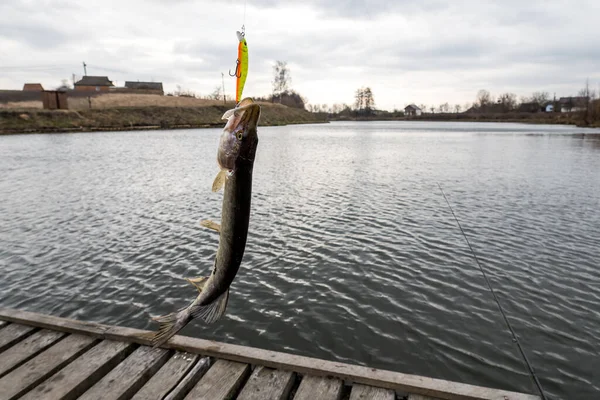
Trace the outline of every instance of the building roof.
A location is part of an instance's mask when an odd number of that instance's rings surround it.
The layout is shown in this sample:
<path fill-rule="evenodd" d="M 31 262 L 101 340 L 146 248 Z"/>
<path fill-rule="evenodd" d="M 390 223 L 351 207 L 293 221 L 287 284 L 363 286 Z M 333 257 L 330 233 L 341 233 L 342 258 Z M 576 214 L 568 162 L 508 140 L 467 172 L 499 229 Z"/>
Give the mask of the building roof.
<path fill-rule="evenodd" d="M 39 83 L 25 83 L 23 87 L 23 91 L 40 91 L 40 92 L 44 90 L 42 85 Z"/>
<path fill-rule="evenodd" d="M 114 86 L 112 82 L 109 80 L 107 76 L 83 76 L 81 80 L 80 80 L 73 85 L 77 86 Z"/>
<path fill-rule="evenodd" d="M 126 81 L 124 86 L 130 89 L 154 90 L 158 90 L 162 91 L 163 87 L 162 82 L 140 82 Z"/>
<path fill-rule="evenodd" d="M 405 107 L 405 111 L 408 110 L 415 110 L 413 111 L 422 110 L 419 107 L 414 104 L 411 104 Z"/>

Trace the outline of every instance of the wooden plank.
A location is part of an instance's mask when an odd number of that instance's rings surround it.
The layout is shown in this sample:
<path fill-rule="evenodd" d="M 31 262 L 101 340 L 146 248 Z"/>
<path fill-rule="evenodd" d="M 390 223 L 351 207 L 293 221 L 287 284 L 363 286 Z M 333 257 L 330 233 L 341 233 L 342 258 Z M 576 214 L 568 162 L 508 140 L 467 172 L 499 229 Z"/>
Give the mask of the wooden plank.
<path fill-rule="evenodd" d="M 180 352 L 176 352 L 150 379 L 135 395 L 132 400 L 139 400 L 162 399 L 175 388 L 178 384 L 194 366 L 196 361 L 201 357 L 195 354 Z"/>
<path fill-rule="evenodd" d="M 257 367 L 252 374 L 237 398 L 239 400 L 282 400 L 288 398 L 295 379 L 295 374 L 291 372 L 262 367 Z"/>
<path fill-rule="evenodd" d="M 223 360 L 217 360 L 204 376 L 185 398 L 187 400 L 222 400 L 234 397 L 250 372 L 250 365 Z"/>
<path fill-rule="evenodd" d="M 33 333 L 34 327 L 16 324 L 11 324 L 5 328 L 0 331 L 0 352 L 1 352 Z"/>
<path fill-rule="evenodd" d="M 385 388 L 400 392 L 419 394 L 447 400 L 540 400 L 539 396 L 448 381 L 426 377 L 335 362 L 242 346 L 176 335 L 163 347 L 234 361 L 277 369 L 290 370 L 302 374 L 321 376 L 330 376 L 356 383 Z M 97 337 L 133 342 L 146 345 L 150 344 L 152 332 L 129 328 L 89 323 L 24 311 L 14 310 L 0 307 L 0 318 L 12 322 L 74 333 L 83 333 Z"/>
<path fill-rule="evenodd" d="M 0 354 L 0 377 L 11 371 L 37 354 L 53 344 L 66 335 L 65 333 L 49 331 L 50 330 L 41 330 L 9 348 Z"/>
<path fill-rule="evenodd" d="M 437 399 L 432 397 L 415 394 L 409 394 L 408 396 L 408 400 L 439 400 Z"/>
<path fill-rule="evenodd" d="M 185 395 L 189 393 L 192 388 L 206 372 L 210 368 L 211 364 L 211 359 L 207 357 L 204 357 L 198 361 L 198 362 L 179 384 L 174 388 L 164 400 L 179 400 L 183 399 Z"/>
<path fill-rule="evenodd" d="M 88 349 L 94 344 L 95 340 L 90 337 L 78 335 L 70 335 L 32 359 L 6 375 L 0 379 L 0 399 L 5 400 L 17 398 L 25 393 L 70 362 Z"/>
<path fill-rule="evenodd" d="M 339 400 L 342 395 L 343 382 L 338 379 L 313 376 L 304 376 L 293 399 L 295 400 L 313 400 L 317 399 L 322 400 Z"/>
<path fill-rule="evenodd" d="M 353 385 L 349 400 L 395 400 L 395 392 L 391 390 L 387 389 L 379 388 L 371 386 L 357 384 Z"/>
<path fill-rule="evenodd" d="M 6 321 L 4 321 L 0 320 L 0 329 L 8 325 L 9 323 Z"/>
<path fill-rule="evenodd" d="M 103 378 L 83 394 L 80 398 L 81 400 L 112 399 L 119 400 L 129 398 L 142 387 L 153 374 L 166 362 L 169 357 L 169 350 L 142 346 L 137 349 L 128 357 Z"/>
<path fill-rule="evenodd" d="M 96 345 L 78 358 L 51 377 L 37 386 L 31 391 L 26 394 L 21 400 L 34 400 L 38 399 L 51 400 L 66 400 L 75 399 L 97 382 L 120 362 L 132 352 L 135 346 L 134 344 L 121 342 L 110 341 L 106 340 Z"/>

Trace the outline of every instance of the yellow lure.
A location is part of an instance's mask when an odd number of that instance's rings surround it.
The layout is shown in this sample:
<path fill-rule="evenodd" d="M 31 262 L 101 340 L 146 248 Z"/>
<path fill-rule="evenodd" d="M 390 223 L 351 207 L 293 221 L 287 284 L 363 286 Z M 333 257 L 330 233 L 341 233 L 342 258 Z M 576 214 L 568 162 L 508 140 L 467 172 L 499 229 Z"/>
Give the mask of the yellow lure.
<path fill-rule="evenodd" d="M 242 94 L 244 87 L 248 71 L 248 51 L 247 42 L 244 33 L 237 31 L 236 33 L 239 41 L 238 50 L 238 54 L 236 70 L 235 77 L 236 75 L 236 103 L 239 103 L 240 99 L 242 99 Z"/>

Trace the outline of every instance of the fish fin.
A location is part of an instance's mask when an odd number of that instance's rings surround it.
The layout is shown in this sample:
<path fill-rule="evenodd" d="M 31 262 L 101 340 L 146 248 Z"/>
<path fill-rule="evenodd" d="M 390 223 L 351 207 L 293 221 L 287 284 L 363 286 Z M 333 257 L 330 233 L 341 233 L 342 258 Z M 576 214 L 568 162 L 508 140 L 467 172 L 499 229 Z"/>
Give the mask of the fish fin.
<path fill-rule="evenodd" d="M 205 322 L 210 324 L 215 322 L 221 318 L 224 314 L 227 306 L 229 295 L 229 288 L 228 290 L 211 303 L 203 306 L 197 306 L 191 310 L 191 314 L 194 318 L 201 317 Z"/>
<path fill-rule="evenodd" d="M 225 184 L 227 176 L 227 170 L 220 170 L 215 179 L 212 186 L 212 191 L 214 192 L 218 192 Z"/>
<path fill-rule="evenodd" d="M 151 318 L 160 324 L 158 330 L 151 339 L 151 343 L 154 348 L 161 346 L 166 342 L 187 324 L 191 318 L 189 318 L 190 314 L 188 306 L 176 312 L 161 316 Z"/>
<path fill-rule="evenodd" d="M 220 233 L 221 229 L 221 228 L 220 224 L 210 220 L 204 220 L 200 222 L 201 226 L 202 226 L 206 228 L 211 229 L 215 231 Z"/>
<path fill-rule="evenodd" d="M 197 288 L 199 292 L 201 292 L 205 284 L 208 279 L 208 277 L 199 277 L 197 278 L 185 278 L 185 279 Z"/>

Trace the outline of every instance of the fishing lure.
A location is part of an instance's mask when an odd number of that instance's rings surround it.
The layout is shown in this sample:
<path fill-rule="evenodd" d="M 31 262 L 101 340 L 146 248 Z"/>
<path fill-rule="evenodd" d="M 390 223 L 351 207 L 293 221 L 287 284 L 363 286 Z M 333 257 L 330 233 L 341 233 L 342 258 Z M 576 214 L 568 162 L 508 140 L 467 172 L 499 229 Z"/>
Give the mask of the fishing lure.
<path fill-rule="evenodd" d="M 238 103 L 242 97 L 242 95 L 248 71 L 248 51 L 247 42 L 245 38 L 245 33 L 243 28 L 242 31 L 237 31 L 236 33 L 239 41 L 238 48 L 238 57 L 236 61 L 236 68 L 233 75 L 230 70 L 228 75 L 236 77 L 236 103 Z"/>

